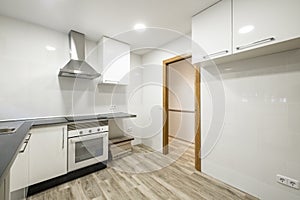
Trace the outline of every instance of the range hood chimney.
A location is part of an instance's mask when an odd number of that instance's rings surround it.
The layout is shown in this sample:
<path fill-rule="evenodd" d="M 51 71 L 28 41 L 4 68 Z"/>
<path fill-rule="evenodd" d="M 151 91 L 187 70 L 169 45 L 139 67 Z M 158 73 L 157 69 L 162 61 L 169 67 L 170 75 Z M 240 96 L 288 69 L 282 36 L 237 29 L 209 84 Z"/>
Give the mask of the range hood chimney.
<path fill-rule="evenodd" d="M 69 40 L 70 56 L 70 60 L 61 70 L 60 68 L 59 76 L 66 77 L 80 78 L 87 79 L 94 79 L 100 76 L 100 73 L 99 73 L 85 61 L 85 35 L 81 33 L 71 30 L 69 33 Z"/>

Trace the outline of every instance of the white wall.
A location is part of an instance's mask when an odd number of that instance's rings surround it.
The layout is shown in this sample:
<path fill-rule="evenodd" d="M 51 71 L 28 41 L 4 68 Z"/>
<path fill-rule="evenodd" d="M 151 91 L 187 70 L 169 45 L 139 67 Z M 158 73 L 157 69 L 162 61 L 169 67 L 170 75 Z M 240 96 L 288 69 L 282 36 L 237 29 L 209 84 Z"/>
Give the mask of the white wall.
<path fill-rule="evenodd" d="M 69 60 L 69 47 L 67 33 L 62 33 L 39 26 L 0 16 L 0 68 L 1 66 L 0 81 L 1 92 L 0 99 L 0 120 L 23 118 L 54 116 L 77 114 L 108 113 L 111 104 L 117 105 L 117 111 L 121 111 L 132 112 L 140 115 L 139 106 L 141 105 L 142 95 L 135 95 L 129 103 L 129 98 L 133 89 L 141 84 L 142 80 L 142 71 L 139 70 L 142 63 L 139 55 L 132 54 L 131 61 L 130 86 L 115 87 L 104 85 L 97 86 L 98 80 L 82 80 L 62 77 L 58 77 L 59 69 L 63 67 Z M 97 55 L 96 41 L 92 41 L 86 40 L 87 60 L 96 70 L 100 70 L 98 63 Z M 48 45 L 55 47 L 56 51 L 47 51 L 45 47 Z M 136 119 L 133 119 L 128 122 L 132 121 L 134 127 Z M 137 134 L 135 128 L 133 127 L 135 134 Z"/>
<path fill-rule="evenodd" d="M 163 60 L 179 55 L 191 52 L 190 44 L 190 40 L 186 37 L 182 37 L 158 49 L 144 55 L 142 59 L 144 68 L 143 71 L 143 114 L 142 118 L 143 124 L 143 144 L 147 145 L 158 151 L 162 150 L 162 111 L 162 64 Z"/>
<path fill-rule="evenodd" d="M 279 200 L 284 199 L 295 200 L 300 198 L 300 191 L 276 183 L 276 174 L 284 175 L 300 181 L 300 158 L 299 154 L 300 150 L 300 127 L 299 123 L 300 115 L 300 50 L 295 51 L 286 52 L 217 66 L 220 70 L 225 92 L 225 117 L 223 129 L 221 133 L 221 137 L 214 149 L 203 161 L 203 172 L 256 196 L 262 199 L 266 199 Z M 202 92 L 202 117 L 211 116 L 211 100 L 209 95 L 203 96 Z M 205 137 L 211 125 L 208 120 L 202 122 L 202 137 Z M 202 90 L 204 94 L 208 94 L 207 87 L 202 86 Z M 211 75 L 209 67 L 202 71 Z"/>

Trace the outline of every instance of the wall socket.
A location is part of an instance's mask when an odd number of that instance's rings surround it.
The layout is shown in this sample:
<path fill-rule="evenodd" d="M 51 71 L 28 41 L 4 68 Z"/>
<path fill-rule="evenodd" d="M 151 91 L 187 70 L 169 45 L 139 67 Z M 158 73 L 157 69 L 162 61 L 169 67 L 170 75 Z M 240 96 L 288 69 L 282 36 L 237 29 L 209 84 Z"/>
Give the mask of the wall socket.
<path fill-rule="evenodd" d="M 285 176 L 281 175 L 278 174 L 276 177 L 277 182 L 293 188 L 295 189 L 299 189 L 300 187 L 299 181 Z"/>
<path fill-rule="evenodd" d="M 128 133 L 131 133 L 133 131 L 132 127 L 128 127 L 127 130 Z"/>
<path fill-rule="evenodd" d="M 109 110 L 112 111 L 116 111 L 117 110 L 117 106 L 115 105 L 110 105 Z"/>

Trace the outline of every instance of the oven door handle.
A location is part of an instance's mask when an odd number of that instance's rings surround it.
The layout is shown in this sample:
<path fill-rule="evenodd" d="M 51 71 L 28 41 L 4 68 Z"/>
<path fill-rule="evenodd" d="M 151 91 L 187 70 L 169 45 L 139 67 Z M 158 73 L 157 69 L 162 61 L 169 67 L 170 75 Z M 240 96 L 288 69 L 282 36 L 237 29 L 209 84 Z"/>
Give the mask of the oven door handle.
<path fill-rule="evenodd" d="M 101 133 L 89 135 L 84 136 L 80 136 L 72 138 L 69 138 L 70 142 L 73 143 L 84 141 L 98 138 L 106 137 L 108 133 L 107 132 L 105 133 Z"/>

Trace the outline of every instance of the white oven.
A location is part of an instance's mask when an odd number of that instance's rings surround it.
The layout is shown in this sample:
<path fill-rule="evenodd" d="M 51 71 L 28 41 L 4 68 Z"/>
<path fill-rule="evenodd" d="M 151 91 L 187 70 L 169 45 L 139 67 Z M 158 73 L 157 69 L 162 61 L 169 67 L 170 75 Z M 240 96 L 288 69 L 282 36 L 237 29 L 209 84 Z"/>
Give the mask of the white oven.
<path fill-rule="evenodd" d="M 91 165 L 108 160 L 108 126 L 100 126 L 96 127 L 92 127 L 68 131 L 68 171 L 73 171 Z"/>

